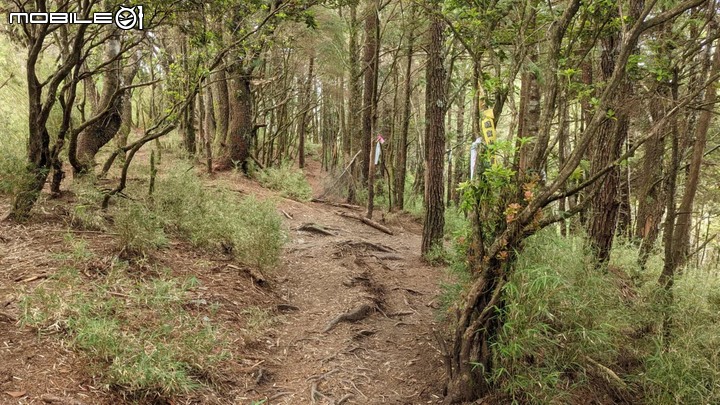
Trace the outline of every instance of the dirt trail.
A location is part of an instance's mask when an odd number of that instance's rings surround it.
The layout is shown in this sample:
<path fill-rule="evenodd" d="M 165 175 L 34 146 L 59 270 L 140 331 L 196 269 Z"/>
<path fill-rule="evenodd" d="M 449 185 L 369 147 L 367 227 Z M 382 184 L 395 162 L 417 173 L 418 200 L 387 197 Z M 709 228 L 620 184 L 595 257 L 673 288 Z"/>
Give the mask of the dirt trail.
<path fill-rule="evenodd" d="M 158 252 L 153 260 L 172 270 L 173 276 L 196 276 L 204 286 L 197 296 L 220 306 L 217 315 L 200 310 L 230 331 L 232 339 L 242 340 L 247 320 L 241 309 L 253 305 L 273 313 L 273 323 L 257 340 L 234 348 L 235 360 L 222 374 L 227 377 L 219 386 L 168 403 L 249 404 L 266 398 L 265 404 L 405 404 L 440 403 L 444 366 L 432 334 L 443 270 L 426 265 L 419 258 L 421 226 L 408 216 L 398 216 L 386 223 L 396 234 L 387 235 L 358 221 L 336 214 L 353 210 L 319 203 L 302 203 L 286 199 L 234 173 L 224 173 L 207 180 L 207 185 L 231 188 L 241 194 L 276 200 L 288 237 L 280 266 L 266 275 L 269 284 L 259 289 L 248 276 L 229 270 L 224 259 L 193 249 L 183 242 L 173 242 L 169 248 Z M 68 231 L 85 240 L 98 257 L 112 257 L 115 253 L 111 235 L 76 232 L 68 229 L 66 200 L 39 205 L 37 217 L 28 225 L 0 224 L 0 314 L 10 313 L 14 318 L 0 319 L 0 404 L 43 403 L 42 396 L 53 395 L 85 403 L 107 404 L 124 402 L 84 370 L 84 359 L 55 336 L 42 336 L 16 322 L 20 310 L 19 295 L 37 286 L 65 264 L 56 254 L 69 251 L 64 236 Z M 321 174 L 313 161 L 306 174 L 318 195 Z M 297 229 L 310 222 L 330 231 L 331 236 Z M 351 323 L 339 318 L 342 314 L 361 308 L 360 320 Z M 0 208 L 8 209 L 7 201 L 0 201 Z M 7 392 L 24 394 L 16 399 Z M 382 221 L 382 214 L 378 211 L 375 220 Z M 28 279 L 40 273 L 41 279 Z"/>
<path fill-rule="evenodd" d="M 400 404 L 438 403 L 442 393 L 443 362 L 432 334 L 435 323 L 440 281 L 443 277 L 443 269 L 429 266 L 419 258 L 422 226 L 408 216 L 401 216 L 388 225 L 395 235 L 388 235 L 356 220 L 338 215 L 341 211 L 363 215 L 361 211 L 318 203 L 301 203 L 283 198 L 277 207 L 284 217 L 289 240 L 285 247 L 282 267 L 274 273 L 273 289 L 287 305 L 277 324 L 268 334 L 266 346 L 258 356 L 266 359 L 256 374 L 260 383 L 254 390 L 261 397 L 269 397 L 268 404 L 373 404 L 377 403 Z M 364 306 L 371 307 L 370 315 L 356 322 L 341 321 L 325 333 L 330 323 L 341 315 Z M 306 172 L 316 195 L 320 194 L 318 162 L 313 162 Z M 315 224 L 335 235 L 329 235 L 298 229 L 306 224 Z M 244 180 L 239 190 L 256 194 L 264 192 Z M 379 251 L 362 242 L 369 242 L 385 249 Z M 383 214 L 378 210 L 374 216 L 379 222 Z"/>
<path fill-rule="evenodd" d="M 344 399 L 349 403 L 382 403 L 405 404 L 431 403 L 438 398 L 441 390 L 438 377 L 444 368 L 431 333 L 434 321 L 440 269 L 429 267 L 421 262 L 418 255 L 420 241 L 415 229 L 394 228 L 396 236 L 387 235 L 357 221 L 336 215 L 337 209 L 320 205 L 285 204 L 282 208 L 294 217 L 286 221 L 290 229 L 291 240 L 286 249 L 284 269 L 276 287 L 284 298 L 299 309 L 287 314 L 276 334 L 277 344 L 268 354 L 272 379 L 258 389 L 279 404 L 312 403 L 311 391 L 315 390 L 317 403 L 330 403 Z M 366 318 L 355 323 L 341 322 L 326 333 L 322 333 L 335 317 L 368 304 L 374 311 Z M 334 229 L 336 237 L 295 230 L 303 223 L 313 223 Z M 387 255 L 349 243 L 365 241 L 390 247 L 394 252 Z"/>

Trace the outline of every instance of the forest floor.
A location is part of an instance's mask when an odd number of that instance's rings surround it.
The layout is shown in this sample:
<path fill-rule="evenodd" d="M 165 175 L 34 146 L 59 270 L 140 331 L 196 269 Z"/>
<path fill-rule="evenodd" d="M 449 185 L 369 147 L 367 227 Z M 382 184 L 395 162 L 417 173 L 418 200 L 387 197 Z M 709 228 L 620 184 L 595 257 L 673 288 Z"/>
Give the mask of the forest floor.
<path fill-rule="evenodd" d="M 339 215 L 339 211 L 350 212 L 354 209 L 313 202 L 304 203 L 286 199 L 237 173 L 222 173 L 204 178 L 205 186 L 226 188 L 245 195 L 277 201 L 287 238 L 279 266 L 267 272 L 245 271 L 240 263 L 232 264 L 223 256 L 193 248 L 186 242 L 175 240 L 145 260 L 131 263 L 129 270 L 142 280 L 151 264 L 169 269 L 169 277 L 195 277 L 201 284 L 185 296 L 187 310 L 222 326 L 230 345 L 231 359 L 223 362 L 206 387 L 186 395 L 140 399 L 144 402 L 176 404 L 202 403 L 215 404 L 404 404 L 439 403 L 442 395 L 444 366 L 432 332 L 437 326 L 440 286 L 445 277 L 442 268 L 428 266 L 419 256 L 422 226 L 408 214 L 392 215 L 385 223 L 395 235 L 387 235 L 355 219 Z M 99 269 L 107 268 L 118 253 L 112 233 L 76 230 L 69 223 L 69 205 L 75 201 L 71 194 L 56 200 L 42 199 L 32 220 L 24 225 L 0 223 L 0 404 L 95 404 L 130 403 L 115 387 L 106 386 L 89 365 L 87 357 L 69 344 L 62 328 L 38 330 L 22 324 L 23 296 L 46 283 L 66 265 L 73 248 L 69 240 L 82 240 L 92 253 L 91 257 L 75 262 L 90 285 Z M 324 180 L 318 162 L 312 161 L 305 171 L 317 196 Z M 298 229 L 309 222 L 329 231 L 329 235 Z M 10 201 L 0 198 L 0 212 L 7 212 Z M 376 211 L 375 219 L 382 223 L 382 212 Z"/>

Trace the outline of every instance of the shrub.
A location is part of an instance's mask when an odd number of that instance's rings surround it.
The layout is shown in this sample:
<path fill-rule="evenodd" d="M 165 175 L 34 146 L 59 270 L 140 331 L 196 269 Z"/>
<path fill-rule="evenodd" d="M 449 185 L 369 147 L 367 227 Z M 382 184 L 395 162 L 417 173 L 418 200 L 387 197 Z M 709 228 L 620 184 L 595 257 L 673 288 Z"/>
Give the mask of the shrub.
<path fill-rule="evenodd" d="M 284 163 L 278 167 L 271 167 L 259 172 L 258 177 L 258 181 L 266 187 L 280 192 L 283 197 L 294 199 L 300 201 L 309 201 L 312 197 L 312 190 L 305 176 L 301 170 L 293 168 L 291 163 Z"/>

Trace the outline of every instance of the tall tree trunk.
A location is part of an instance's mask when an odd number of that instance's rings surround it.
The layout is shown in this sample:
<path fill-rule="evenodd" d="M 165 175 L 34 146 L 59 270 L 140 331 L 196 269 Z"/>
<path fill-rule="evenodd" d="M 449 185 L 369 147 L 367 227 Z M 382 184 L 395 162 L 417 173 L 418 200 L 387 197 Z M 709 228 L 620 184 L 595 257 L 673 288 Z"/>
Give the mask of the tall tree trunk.
<path fill-rule="evenodd" d="M 365 38 L 363 62 L 364 68 L 364 75 L 362 117 L 363 156 L 362 176 L 368 187 L 368 198 L 367 217 L 371 219 L 374 208 L 374 176 L 375 172 L 373 138 L 376 125 L 377 111 L 377 94 L 379 59 L 379 20 L 378 16 L 380 1 L 376 0 L 368 0 L 365 19 Z"/>
<path fill-rule="evenodd" d="M 465 155 L 466 151 L 464 126 L 465 122 L 465 93 L 464 89 L 460 89 L 460 92 L 458 96 L 456 118 L 456 132 L 457 136 L 456 145 L 453 150 L 455 154 L 455 163 L 454 186 L 452 192 L 452 198 L 456 205 L 459 206 L 460 198 L 460 194 L 457 189 L 457 185 L 464 181 L 465 177 L 464 173 L 466 168 Z"/>
<path fill-rule="evenodd" d="M 226 146 L 230 115 L 228 82 L 226 72 L 224 68 L 220 68 L 213 76 L 212 79 L 214 83 L 214 94 L 216 98 L 214 103 L 217 107 L 217 113 L 216 120 L 217 124 L 214 145 L 215 152 L 218 152 Z"/>
<path fill-rule="evenodd" d="M 212 173 L 213 169 L 212 167 L 213 163 L 213 155 L 212 148 L 213 136 L 216 136 L 216 123 L 214 113 L 214 105 L 213 90 L 212 86 L 205 86 L 204 107 L 204 124 L 203 122 L 205 135 L 204 141 L 206 160 L 206 166 L 208 173 Z"/>
<path fill-rule="evenodd" d="M 662 181 L 663 177 L 663 165 L 658 163 L 664 160 L 665 139 L 664 132 L 659 131 L 643 145 L 644 151 L 644 156 L 639 175 L 639 185 L 637 197 L 638 205 L 635 226 L 634 237 L 640 239 L 640 245 L 638 259 L 639 266 L 644 270 L 651 250 L 659 235 L 661 219 L 665 210 Z M 660 85 L 647 107 L 654 122 L 662 118 L 665 110 L 662 100 L 668 97 L 668 86 Z"/>
<path fill-rule="evenodd" d="M 304 105 L 301 106 L 302 111 L 300 120 L 299 139 L 298 162 L 301 169 L 305 167 L 305 143 L 308 111 L 312 102 L 312 87 L 314 64 L 315 58 L 312 54 L 309 61 L 308 74 L 305 85 L 304 92 Z"/>
<path fill-rule="evenodd" d="M 195 123 L 195 117 L 197 92 L 190 96 L 190 100 L 181 115 L 180 130 L 183 140 L 183 145 L 188 156 L 195 156 L 197 149 L 197 139 Z"/>
<path fill-rule="evenodd" d="M 359 23 L 357 17 L 357 3 L 353 2 L 349 5 L 350 9 L 349 36 L 348 44 L 349 60 L 349 80 L 348 117 L 349 137 L 351 141 L 351 153 L 347 155 L 349 160 L 357 150 L 361 150 L 363 141 L 359 114 L 360 106 L 359 101 L 361 97 L 360 75 L 361 73 L 359 55 L 358 38 Z M 357 182 L 361 177 L 361 170 L 363 158 L 362 153 L 351 164 L 351 174 L 348 186 L 348 192 L 347 201 L 350 203 L 355 203 L 357 199 Z"/>
<path fill-rule="evenodd" d="M 617 226 L 619 206 L 620 168 L 614 167 L 594 186 L 595 196 L 590 203 L 590 210 L 587 225 L 588 236 L 596 258 L 601 265 L 608 261 Z M 621 148 L 627 134 L 627 120 L 624 112 L 618 109 L 621 94 L 613 96 L 614 101 L 610 104 L 612 108 L 604 119 L 598 132 L 592 143 L 590 157 L 591 166 L 590 175 L 594 175 L 620 156 Z M 613 33 L 602 39 L 601 71 L 603 80 L 609 80 L 615 68 L 617 54 L 620 46 L 620 38 L 618 33 Z M 620 94 L 625 86 L 621 84 Z"/>
<path fill-rule="evenodd" d="M 228 89 L 230 96 L 229 101 L 230 111 L 228 132 L 227 139 L 227 145 L 218 159 L 217 170 L 227 170 L 236 166 L 240 167 L 245 171 L 247 170 L 246 161 L 250 153 L 251 138 L 253 133 L 252 110 L 253 112 L 253 98 L 250 86 L 250 78 L 239 69 L 237 70 L 228 81 Z"/>
<path fill-rule="evenodd" d="M 407 55 L 404 81 L 403 108 L 401 128 L 396 154 L 395 173 L 395 205 L 400 210 L 404 210 L 404 198 L 405 184 L 407 173 L 407 159 L 408 137 L 410 121 L 411 107 L 411 97 L 412 85 L 411 78 L 413 58 L 414 34 L 413 25 L 409 30 L 407 49 Z M 415 8 L 413 4 L 410 14 L 413 18 Z"/>
<path fill-rule="evenodd" d="M 378 48 L 378 32 L 379 28 L 378 15 L 378 0 L 369 0 L 365 12 L 365 28 L 364 26 L 365 38 L 363 60 L 363 68 L 364 72 L 363 79 L 362 110 L 362 143 L 363 153 L 361 153 L 362 158 L 362 170 L 363 182 L 366 182 L 369 176 L 373 123 L 375 115 L 375 100 L 377 84 L 377 61 L 376 56 Z"/>
<path fill-rule="evenodd" d="M 692 150 L 692 155 L 689 165 L 683 196 L 677 212 L 675 228 L 673 235 L 673 260 L 678 267 L 684 265 L 687 259 L 689 246 L 689 237 L 692 219 L 694 199 L 699 185 L 700 175 L 709 128 L 713 117 L 713 107 L 717 99 L 717 83 L 712 83 L 705 91 L 703 105 L 708 106 L 699 113 Z M 720 52 L 716 49 L 713 57 L 709 75 L 710 77 L 720 72 Z"/>
<path fill-rule="evenodd" d="M 427 48 L 426 93 L 426 119 L 425 134 L 427 149 L 427 171 L 425 187 L 425 212 L 421 251 L 423 255 L 427 255 L 434 247 L 442 246 L 444 223 L 444 208 L 443 197 L 444 191 L 443 172 L 445 137 L 445 116 L 447 99 L 443 49 L 444 33 L 444 20 L 438 14 L 434 6 L 430 16 L 429 39 Z"/>

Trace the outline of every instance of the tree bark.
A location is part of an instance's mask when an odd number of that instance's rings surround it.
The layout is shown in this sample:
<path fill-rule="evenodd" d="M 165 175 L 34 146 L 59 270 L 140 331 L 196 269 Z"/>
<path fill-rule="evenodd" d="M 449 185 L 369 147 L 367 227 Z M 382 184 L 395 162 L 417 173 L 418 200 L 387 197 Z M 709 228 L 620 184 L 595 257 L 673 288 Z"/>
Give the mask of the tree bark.
<path fill-rule="evenodd" d="M 364 67 L 363 103 L 362 112 L 362 121 L 363 153 L 364 158 L 362 169 L 363 180 L 367 185 L 368 194 L 367 217 L 372 218 L 374 207 L 374 177 L 375 173 L 373 141 L 377 117 L 377 95 L 379 60 L 379 13 L 380 0 L 368 0 L 365 21 L 365 40 L 363 61 Z"/>
<path fill-rule="evenodd" d="M 252 115 L 253 107 L 253 98 L 250 86 L 250 78 L 239 69 L 237 70 L 228 81 L 228 88 L 230 95 L 229 101 L 230 109 L 229 123 L 227 139 L 227 145 L 218 159 L 217 170 L 227 170 L 237 166 L 242 168 L 244 172 L 247 170 L 246 161 L 250 153 L 250 146 L 253 129 Z"/>
<path fill-rule="evenodd" d="M 350 9 L 350 17 L 348 38 L 349 67 L 348 125 L 351 151 L 362 150 L 362 134 L 359 114 L 357 113 L 360 109 L 359 101 L 361 97 L 360 77 L 361 73 L 360 67 L 358 43 L 357 37 L 358 33 L 357 2 L 353 2 L 349 5 Z M 361 176 L 361 168 L 363 164 L 364 155 L 352 161 L 351 168 L 351 174 L 348 186 L 348 190 L 347 203 L 355 203 L 357 200 L 357 182 Z"/>
<path fill-rule="evenodd" d="M 425 138 L 427 149 L 427 171 L 425 189 L 425 213 L 421 251 L 424 257 L 435 247 L 442 246 L 444 223 L 444 191 L 443 172 L 445 137 L 445 116 L 447 99 L 446 90 L 446 74 L 444 64 L 443 46 L 444 36 L 444 20 L 434 10 L 430 15 L 429 39 L 427 50 L 428 56 L 426 74 L 426 115 Z"/>
<path fill-rule="evenodd" d="M 229 125 L 230 110 L 229 105 L 229 96 L 227 76 L 224 68 L 221 68 L 213 75 L 212 80 L 214 83 L 214 94 L 216 98 L 214 103 L 217 107 L 217 114 L 216 118 L 217 124 L 214 142 L 215 151 L 217 152 L 226 146 L 227 137 Z"/>
<path fill-rule="evenodd" d="M 616 167 L 608 172 L 603 179 L 596 184 L 594 188 L 597 192 L 591 202 L 587 227 L 588 234 L 593 251 L 599 264 L 603 265 L 608 261 L 616 230 L 619 210 L 620 169 Z M 618 108 L 624 86 L 622 84 L 617 94 L 613 95 L 613 101 L 591 145 L 590 160 L 591 164 L 590 175 L 594 175 L 604 168 L 611 162 L 620 157 L 622 145 L 627 134 L 627 123 L 626 114 Z M 613 33 L 602 39 L 601 70 L 603 80 L 609 80 L 615 68 L 616 60 L 620 45 L 620 38 L 618 33 Z"/>
<path fill-rule="evenodd" d="M 305 85 L 304 94 L 304 101 L 305 105 L 301 106 L 302 112 L 299 125 L 300 125 L 299 134 L 298 158 L 299 168 L 304 168 L 305 164 L 305 144 L 308 110 L 312 101 L 311 97 L 312 93 L 312 87 L 314 64 L 315 58 L 312 54 L 309 61 L 308 74 Z"/>

